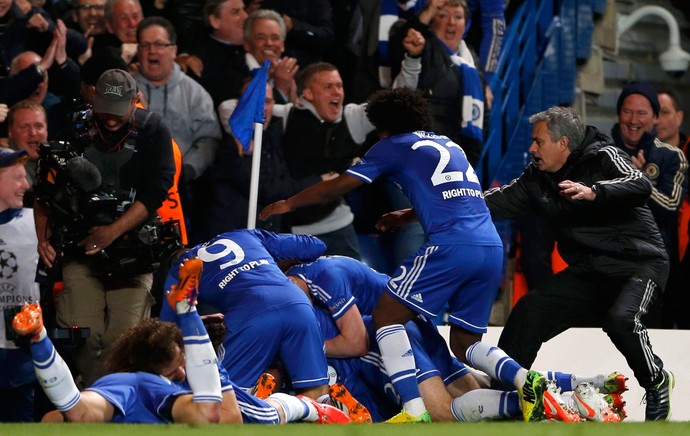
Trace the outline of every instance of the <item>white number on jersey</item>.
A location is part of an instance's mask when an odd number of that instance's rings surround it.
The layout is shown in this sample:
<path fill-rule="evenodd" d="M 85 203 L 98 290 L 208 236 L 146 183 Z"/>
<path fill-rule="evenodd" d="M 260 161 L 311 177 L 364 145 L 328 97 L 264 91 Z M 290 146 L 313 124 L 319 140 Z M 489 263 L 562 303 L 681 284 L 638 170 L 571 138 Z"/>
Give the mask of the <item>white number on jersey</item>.
<path fill-rule="evenodd" d="M 431 178 L 431 181 L 434 186 L 450 182 L 464 181 L 465 179 L 470 182 L 475 182 L 479 185 L 479 180 L 471 165 L 468 164 L 468 168 L 466 172 L 458 171 L 443 172 L 450 161 L 451 153 L 447 148 L 454 147 L 458 148 L 464 156 L 464 152 L 460 146 L 452 141 L 448 141 L 445 145 L 446 148 L 436 142 L 429 140 L 421 140 L 413 144 L 411 148 L 415 150 L 423 146 L 430 146 L 436 149 L 440 155 L 439 161 Z"/>
<path fill-rule="evenodd" d="M 212 262 L 224 257 L 229 254 L 233 254 L 235 258 L 230 261 L 220 265 L 220 271 L 228 267 L 233 266 L 243 261 L 245 257 L 245 251 L 237 243 L 229 239 L 218 239 L 211 245 L 207 247 L 203 247 L 199 249 L 197 254 L 200 259 L 205 262 Z M 223 250 L 217 253 L 212 253 L 208 251 L 209 247 L 223 246 Z"/>

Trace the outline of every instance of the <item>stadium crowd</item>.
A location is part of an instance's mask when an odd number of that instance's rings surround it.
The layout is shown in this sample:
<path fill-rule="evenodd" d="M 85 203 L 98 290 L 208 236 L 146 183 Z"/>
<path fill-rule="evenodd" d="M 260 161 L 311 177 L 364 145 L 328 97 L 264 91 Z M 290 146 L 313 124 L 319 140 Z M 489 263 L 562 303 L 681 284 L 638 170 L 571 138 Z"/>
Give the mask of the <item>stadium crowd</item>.
<path fill-rule="evenodd" d="M 624 87 L 617 102 L 618 121 L 610 135 L 585 124 L 572 109 L 555 107 L 534 115 L 530 165 L 512 184 L 484 191 L 474 170 L 483 149 L 493 97 L 487 83 L 496 70 L 506 19 L 518 2 L 465 0 L 226 0 L 186 1 L 109 0 L 0 0 L 0 307 L 0 422 L 28 421 L 225 423 L 466 422 L 495 419 L 621 422 L 625 417 L 623 397 L 627 378 L 618 372 L 583 376 L 530 368 L 542 343 L 571 327 L 596 326 L 606 331 L 646 392 L 646 420 L 668 420 L 674 375 L 653 352 L 645 325 L 688 328 L 684 305 L 690 269 L 687 253 L 687 137 L 681 133 L 682 103 L 672 91 L 657 92 L 648 82 L 632 82 Z M 555 240 L 568 267 L 560 273 L 542 272 L 509 317 L 498 347 L 481 343 L 503 274 L 504 250 L 493 220 L 521 217 L 547 223 L 550 237 L 522 235 L 539 256 L 550 253 Z M 254 139 L 246 148 L 228 121 L 263 65 L 267 70 L 259 173 L 253 175 Z M 255 230 L 249 221 L 251 178 L 258 178 L 258 219 Z M 450 351 L 435 325 L 442 317 L 450 326 Z M 360 244 L 374 239 L 378 252 L 372 259 Z"/>

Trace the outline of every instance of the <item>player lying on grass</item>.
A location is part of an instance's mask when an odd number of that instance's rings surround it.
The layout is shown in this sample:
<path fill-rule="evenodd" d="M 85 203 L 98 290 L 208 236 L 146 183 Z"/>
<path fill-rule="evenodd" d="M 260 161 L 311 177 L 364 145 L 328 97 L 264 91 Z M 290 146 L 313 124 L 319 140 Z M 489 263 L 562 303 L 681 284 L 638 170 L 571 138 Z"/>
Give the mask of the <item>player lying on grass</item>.
<path fill-rule="evenodd" d="M 195 308 L 198 281 L 201 274 L 201 262 L 194 259 L 180 268 L 179 282 L 168 295 L 168 301 L 178 313 L 179 330 L 174 324 L 148 319 L 116 339 L 106 367 L 110 373 L 100 379 L 85 391 L 79 392 L 66 365 L 47 336 L 43 326 L 41 309 L 38 304 L 26 305 L 13 321 L 13 327 L 19 334 L 31 336 L 31 352 L 39 382 L 50 400 L 62 414 L 50 413 L 46 420 L 65 420 L 75 422 L 182 423 L 232 423 L 253 422 L 273 424 L 292 421 L 349 422 L 348 417 L 335 408 L 317 404 L 311 400 L 276 394 L 264 402 L 238 389 L 219 372 L 216 356 L 203 324 Z"/>

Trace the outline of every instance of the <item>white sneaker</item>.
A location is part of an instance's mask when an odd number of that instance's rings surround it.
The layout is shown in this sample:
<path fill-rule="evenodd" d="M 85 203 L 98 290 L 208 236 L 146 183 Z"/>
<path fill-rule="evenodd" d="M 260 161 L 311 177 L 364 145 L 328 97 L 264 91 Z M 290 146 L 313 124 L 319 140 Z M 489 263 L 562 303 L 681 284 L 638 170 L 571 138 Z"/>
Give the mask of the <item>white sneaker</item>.
<path fill-rule="evenodd" d="M 572 401 L 575 408 L 579 413 L 581 417 L 591 421 L 602 422 L 620 422 L 621 418 L 618 414 L 614 412 L 604 398 L 604 395 L 600 393 L 598 389 L 591 382 L 585 382 L 579 384 L 574 391 L 572 397 Z"/>
<path fill-rule="evenodd" d="M 573 409 L 562 397 L 560 388 L 557 387 L 555 381 L 549 380 L 547 383 L 547 388 L 544 394 L 543 400 L 544 404 L 544 418 L 548 421 L 579 422 L 582 420 L 577 411 L 577 409 Z"/>

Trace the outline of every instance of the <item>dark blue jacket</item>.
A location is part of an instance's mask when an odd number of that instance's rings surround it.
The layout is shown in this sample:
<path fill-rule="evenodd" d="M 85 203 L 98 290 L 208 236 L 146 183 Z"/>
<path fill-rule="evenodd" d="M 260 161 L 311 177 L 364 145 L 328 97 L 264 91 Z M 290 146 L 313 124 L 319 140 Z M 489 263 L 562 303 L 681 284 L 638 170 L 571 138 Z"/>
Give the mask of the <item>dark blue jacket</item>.
<path fill-rule="evenodd" d="M 650 179 L 653 187 L 651 195 L 647 203 L 651 210 L 659 228 L 672 263 L 678 259 L 678 212 L 686 195 L 688 187 L 687 173 L 688 167 L 687 159 L 681 149 L 662 142 L 651 133 L 645 132 L 634 150 L 625 146 L 621 137 L 619 123 L 613 126 L 612 135 L 616 146 L 623 150 L 630 156 L 637 155 L 639 150 L 643 150 L 646 163 L 642 170 Z"/>

